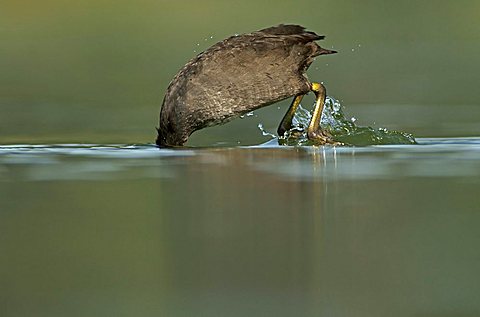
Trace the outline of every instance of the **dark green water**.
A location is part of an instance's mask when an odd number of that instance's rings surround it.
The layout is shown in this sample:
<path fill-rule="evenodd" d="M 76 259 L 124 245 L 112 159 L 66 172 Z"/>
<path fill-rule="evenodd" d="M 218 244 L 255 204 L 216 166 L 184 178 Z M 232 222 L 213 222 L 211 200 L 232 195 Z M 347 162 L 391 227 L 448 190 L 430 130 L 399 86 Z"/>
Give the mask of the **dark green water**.
<path fill-rule="evenodd" d="M 151 145 L 15 145 L 0 147 L 0 250 L 0 294 L 3 316 L 367 316 L 475 316 L 479 314 L 480 214 L 480 138 L 418 138 L 419 145 L 399 145 L 364 147 L 279 147 L 275 141 L 256 147 L 160 150 Z"/>

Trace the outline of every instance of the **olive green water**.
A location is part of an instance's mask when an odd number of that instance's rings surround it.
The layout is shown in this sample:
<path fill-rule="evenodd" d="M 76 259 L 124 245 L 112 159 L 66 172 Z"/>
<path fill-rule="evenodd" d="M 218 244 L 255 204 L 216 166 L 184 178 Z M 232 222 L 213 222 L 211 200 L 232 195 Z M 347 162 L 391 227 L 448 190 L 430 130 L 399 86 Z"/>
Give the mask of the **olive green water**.
<path fill-rule="evenodd" d="M 182 2 L 152 1 L 46 1 L 9 1 L 0 5 L 0 316 L 423 316 L 480 316 L 480 195 L 480 76 L 479 1 L 316 1 L 234 2 L 222 1 Z M 189 58 L 225 36 L 284 22 L 295 22 L 328 36 L 323 45 L 341 53 L 316 59 L 308 73 L 310 79 L 325 83 L 329 94 L 343 104 L 342 116 L 326 122 L 343 142 L 358 146 L 308 147 L 302 138 L 286 140 L 300 146 L 281 146 L 268 133 L 274 132 L 290 101 L 280 103 L 228 124 L 195 133 L 186 149 L 160 150 L 152 145 L 163 93 L 173 75 Z M 400 135 L 386 131 L 405 131 L 414 135 L 418 144 L 360 146 Z M 313 98 L 305 98 L 296 123 L 306 125 Z"/>

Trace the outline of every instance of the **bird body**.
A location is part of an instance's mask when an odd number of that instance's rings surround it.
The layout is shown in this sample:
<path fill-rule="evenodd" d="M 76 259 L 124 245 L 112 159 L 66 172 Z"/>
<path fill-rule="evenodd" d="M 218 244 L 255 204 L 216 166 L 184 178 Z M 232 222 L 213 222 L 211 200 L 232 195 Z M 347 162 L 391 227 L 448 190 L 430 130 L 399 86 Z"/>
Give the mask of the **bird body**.
<path fill-rule="evenodd" d="M 188 62 L 177 74 L 168 86 L 162 105 L 156 143 L 160 146 L 182 146 L 194 131 L 210 126 L 224 123 L 234 118 L 251 111 L 297 95 L 303 95 L 311 91 L 311 85 L 304 73 L 317 55 L 336 53 L 322 48 L 315 41 L 325 38 L 296 25 L 281 25 L 246 34 L 233 36 L 215 44 Z"/>

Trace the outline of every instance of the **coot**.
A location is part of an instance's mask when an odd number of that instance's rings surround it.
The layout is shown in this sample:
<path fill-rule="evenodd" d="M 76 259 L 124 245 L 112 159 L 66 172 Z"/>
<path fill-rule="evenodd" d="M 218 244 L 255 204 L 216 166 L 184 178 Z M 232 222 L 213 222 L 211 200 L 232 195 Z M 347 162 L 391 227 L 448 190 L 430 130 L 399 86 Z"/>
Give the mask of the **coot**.
<path fill-rule="evenodd" d="M 316 102 L 311 121 L 307 129 L 308 138 L 318 144 L 335 143 L 327 133 L 320 128 L 320 121 L 326 94 L 325 87 L 320 83 L 309 81 L 305 73 L 316 56 L 335 53 L 337 51 L 322 48 L 315 41 L 325 38 L 310 31 L 299 25 L 286 25 L 282 24 L 250 33 L 233 36 L 215 44 L 188 62 L 176 75 L 168 86 L 161 109 L 156 144 L 160 146 L 180 146 L 187 142 L 188 137 L 195 131 L 206 127 L 224 123 L 230 120 L 259 108 L 267 106 L 290 97 L 294 97 L 292 103 L 280 124 L 277 133 L 281 136 L 291 128 L 294 114 L 303 96 L 312 90 L 316 96 Z"/>

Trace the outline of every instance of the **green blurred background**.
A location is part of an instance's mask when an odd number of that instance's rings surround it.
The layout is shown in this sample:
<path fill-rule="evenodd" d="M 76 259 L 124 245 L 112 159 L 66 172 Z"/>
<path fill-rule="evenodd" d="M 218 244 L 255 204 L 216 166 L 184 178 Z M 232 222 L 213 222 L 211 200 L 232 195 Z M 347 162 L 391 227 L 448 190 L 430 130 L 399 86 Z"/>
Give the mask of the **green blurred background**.
<path fill-rule="evenodd" d="M 248 32 L 280 23 L 297 23 L 328 37 L 323 46 L 336 48 L 341 54 L 318 58 L 309 71 L 309 78 L 326 83 L 329 94 L 342 101 L 352 114 L 357 110 L 369 120 L 380 122 L 384 117 L 374 114 L 397 109 L 398 127 L 422 135 L 446 135 L 449 131 L 439 131 L 432 122 L 447 120 L 457 113 L 450 106 L 456 106 L 470 118 L 476 123 L 480 115 L 477 107 L 480 91 L 477 87 L 480 77 L 480 1 L 356 1 L 352 0 L 306 1 L 160 1 L 147 0 L 127 1 L 27 1 L 1 1 L 0 10 L 0 143 L 85 142 L 93 143 L 110 142 L 153 142 L 160 104 L 169 81 L 185 62 L 214 43 L 232 34 Z M 260 111 L 254 120 L 238 120 L 233 124 L 195 134 L 192 143 L 233 138 L 245 143 L 260 141 L 261 135 L 255 125 L 260 121 L 269 129 L 274 129 L 289 101 L 285 101 L 277 107 Z M 417 117 L 414 124 L 409 125 L 410 117 Z M 389 124 L 391 120 L 387 118 L 382 123 Z M 421 128 L 431 123 L 431 129 Z M 418 112 L 411 111 L 412 104 Z"/>

